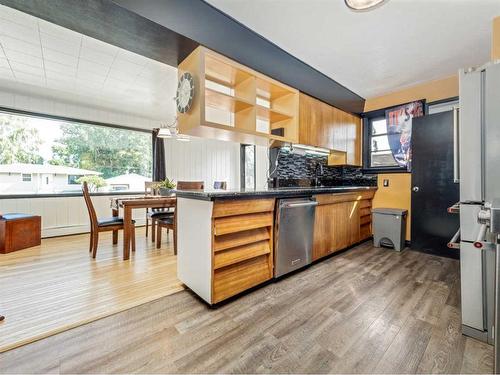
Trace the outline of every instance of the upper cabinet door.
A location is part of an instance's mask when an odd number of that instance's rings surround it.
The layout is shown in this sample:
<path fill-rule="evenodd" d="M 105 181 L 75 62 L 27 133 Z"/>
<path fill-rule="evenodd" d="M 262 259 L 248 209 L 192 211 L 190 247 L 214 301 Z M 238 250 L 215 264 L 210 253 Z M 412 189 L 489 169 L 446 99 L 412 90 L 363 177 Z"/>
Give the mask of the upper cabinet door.
<path fill-rule="evenodd" d="M 361 165 L 361 119 L 357 116 L 347 113 L 304 94 L 300 92 L 299 101 L 299 143 L 301 144 L 330 149 L 346 153 L 346 163 L 353 165 Z"/>

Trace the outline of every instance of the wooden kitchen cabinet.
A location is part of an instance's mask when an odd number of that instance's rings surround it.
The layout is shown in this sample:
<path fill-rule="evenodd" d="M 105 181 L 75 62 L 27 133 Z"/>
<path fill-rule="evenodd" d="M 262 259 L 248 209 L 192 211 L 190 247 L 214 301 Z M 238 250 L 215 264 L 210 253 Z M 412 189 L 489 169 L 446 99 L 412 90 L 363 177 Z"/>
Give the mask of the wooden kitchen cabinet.
<path fill-rule="evenodd" d="M 356 165 L 361 165 L 361 151 L 362 125 L 360 117 L 345 112 L 302 93 L 299 94 L 299 143 L 328 149 L 346 153 L 345 164 Z"/>
<path fill-rule="evenodd" d="M 315 197 L 319 204 L 316 208 L 314 233 L 313 252 L 313 261 L 333 253 L 344 249 L 361 241 L 371 236 L 371 215 L 367 217 L 366 208 L 371 206 L 371 200 L 374 194 L 373 190 L 367 192 L 319 195 Z"/>

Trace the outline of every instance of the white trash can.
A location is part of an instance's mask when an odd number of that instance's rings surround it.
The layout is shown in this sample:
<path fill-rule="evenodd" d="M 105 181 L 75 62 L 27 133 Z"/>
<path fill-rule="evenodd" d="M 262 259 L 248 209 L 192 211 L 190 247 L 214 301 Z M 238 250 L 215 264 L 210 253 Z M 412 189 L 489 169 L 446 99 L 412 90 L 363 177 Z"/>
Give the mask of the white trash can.
<path fill-rule="evenodd" d="M 372 210 L 373 220 L 373 228 L 374 246 L 379 247 L 383 246 L 392 247 L 397 251 L 402 251 L 405 247 L 407 210 L 403 209 L 387 208 L 376 208 Z"/>

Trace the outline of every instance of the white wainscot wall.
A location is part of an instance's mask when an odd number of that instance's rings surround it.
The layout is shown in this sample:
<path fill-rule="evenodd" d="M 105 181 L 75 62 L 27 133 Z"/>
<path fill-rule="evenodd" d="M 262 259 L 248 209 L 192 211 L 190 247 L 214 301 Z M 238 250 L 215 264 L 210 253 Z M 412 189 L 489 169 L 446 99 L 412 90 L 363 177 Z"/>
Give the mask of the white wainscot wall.
<path fill-rule="evenodd" d="M 39 198 L 18 198 L 0 199 L 0 212 L 5 213 L 24 213 L 42 216 L 42 237 L 50 237 L 89 232 L 90 228 L 90 218 L 82 195 L 78 197 L 61 197 Z M 98 218 L 111 217 L 110 196 L 93 196 L 92 199 Z M 143 225 L 145 222 L 145 211 L 141 209 L 133 210 L 133 218 L 137 221 L 136 225 Z"/>

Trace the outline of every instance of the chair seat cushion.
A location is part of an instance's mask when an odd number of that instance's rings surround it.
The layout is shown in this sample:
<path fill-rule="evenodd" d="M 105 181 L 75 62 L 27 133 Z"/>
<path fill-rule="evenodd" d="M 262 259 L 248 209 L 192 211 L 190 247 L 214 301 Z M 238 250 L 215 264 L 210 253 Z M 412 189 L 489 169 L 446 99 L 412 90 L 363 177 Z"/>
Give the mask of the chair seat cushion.
<path fill-rule="evenodd" d="M 173 225 L 174 221 L 173 215 L 169 217 L 165 217 L 158 219 L 158 222 L 161 224 L 168 224 Z"/>
<path fill-rule="evenodd" d="M 153 211 L 155 212 L 150 212 L 148 213 L 148 217 L 155 218 L 155 219 L 165 217 L 173 216 L 175 212 L 171 211 L 172 212 L 166 211 Z"/>
<path fill-rule="evenodd" d="M 30 218 L 36 217 L 36 215 L 27 214 L 17 213 L 8 213 L 0 215 L 0 219 L 3 220 L 9 221 L 14 220 Z"/>
<path fill-rule="evenodd" d="M 122 217 L 109 217 L 111 218 L 98 219 L 98 226 L 102 227 L 105 226 L 121 225 L 124 222 Z M 135 224 L 135 220 L 132 220 L 132 223 Z"/>

